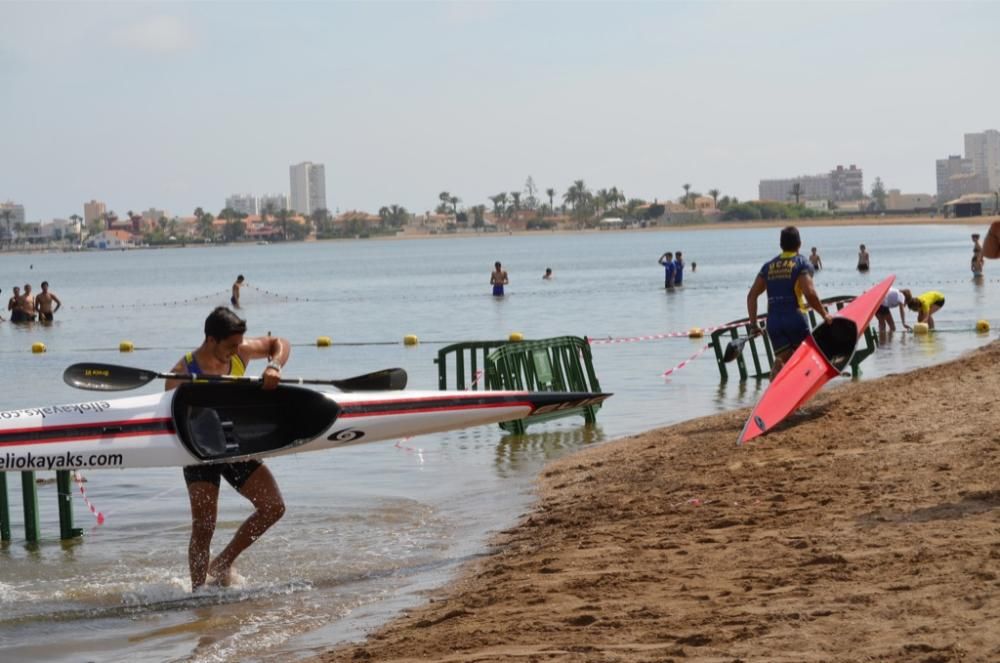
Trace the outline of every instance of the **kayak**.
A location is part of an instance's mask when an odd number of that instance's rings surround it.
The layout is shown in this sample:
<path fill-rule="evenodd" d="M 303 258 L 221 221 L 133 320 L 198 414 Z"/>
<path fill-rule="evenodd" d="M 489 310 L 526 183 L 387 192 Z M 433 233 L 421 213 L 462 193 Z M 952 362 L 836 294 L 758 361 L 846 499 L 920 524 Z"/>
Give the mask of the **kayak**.
<path fill-rule="evenodd" d="M 840 375 L 853 357 L 858 339 L 862 336 L 894 281 L 894 275 L 889 277 L 859 296 L 834 315 L 831 322 L 819 324 L 792 355 L 758 401 L 742 430 L 737 443 L 741 445 L 769 431 L 816 394 L 829 380 Z"/>
<path fill-rule="evenodd" d="M 265 457 L 332 448 L 451 430 L 523 418 L 532 415 L 602 403 L 611 393 L 489 391 L 381 391 L 330 393 L 285 385 L 266 391 L 254 384 L 186 383 L 172 391 L 148 395 L 6 411 L 0 412 L 0 471 L 123 468 L 178 466 Z"/>

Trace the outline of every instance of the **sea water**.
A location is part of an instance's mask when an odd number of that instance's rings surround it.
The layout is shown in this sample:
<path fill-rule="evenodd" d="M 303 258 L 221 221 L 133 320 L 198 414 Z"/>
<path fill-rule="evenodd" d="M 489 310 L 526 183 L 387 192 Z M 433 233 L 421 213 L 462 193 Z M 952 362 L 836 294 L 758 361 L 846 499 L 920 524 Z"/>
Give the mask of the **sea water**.
<path fill-rule="evenodd" d="M 721 383 L 711 350 L 664 379 L 662 373 L 698 353 L 708 341 L 680 336 L 592 346 L 601 388 L 614 393 L 589 429 L 577 417 L 531 427 L 525 436 L 509 436 L 494 426 L 269 460 L 288 505 L 285 517 L 237 561 L 238 587 L 189 593 L 186 551 L 191 522 L 180 469 L 84 471 L 86 496 L 107 519 L 98 527 L 74 485 L 75 518 L 85 535 L 73 543 L 59 543 L 55 483 L 38 485 L 43 540 L 36 546 L 23 541 L 19 474 L 8 474 L 14 541 L 0 548 L 0 659 L 53 661 L 288 660 L 358 636 L 445 582 L 463 562 L 486 553 L 489 534 L 514 524 L 530 507 L 534 477 L 546 462 L 587 445 L 755 402 L 767 382 Z M 436 354 L 447 342 L 504 339 L 514 331 L 530 339 L 570 334 L 600 339 L 666 335 L 746 317 L 745 294 L 762 262 L 777 253 L 778 229 L 726 229 L 450 237 L 405 241 L 355 241 L 0 256 L 0 297 L 7 299 L 14 284 L 49 282 L 64 304 L 52 326 L 0 324 L 0 409 L 85 401 L 92 395 L 65 386 L 61 371 L 73 362 L 98 361 L 165 370 L 202 341 L 202 322 L 213 306 L 228 304 L 230 286 L 239 273 L 248 279 L 241 299 L 251 335 L 280 334 L 294 344 L 285 376 L 341 378 L 396 365 L 408 370 L 411 388 L 437 388 Z M 900 288 L 943 291 L 947 304 L 935 317 L 940 332 L 927 336 L 897 334 L 863 364 L 864 379 L 951 359 L 992 339 L 974 332 L 977 319 L 993 319 L 1000 297 L 998 279 L 971 280 L 971 234 L 984 226 L 942 225 L 803 228 L 803 253 L 817 245 L 825 267 L 815 279 L 821 297 L 857 294 L 893 272 Z M 224 484 L 221 490 L 217 547 L 250 512 L 247 503 Z M 687 263 L 683 288 L 665 292 L 658 256 L 681 249 Z M 497 259 L 511 275 L 505 298 L 490 296 L 489 275 Z M 873 269 L 865 275 L 854 269 L 859 243 L 868 246 Z M 137 351 L 120 355 L 121 341 L 132 341 Z M 333 347 L 316 347 L 318 336 L 332 337 Z M 408 333 L 421 339 L 418 346 L 402 345 Z M 45 343 L 48 352 L 32 354 L 35 342 Z M 552 281 L 540 278 L 548 266 L 555 272 Z M 157 382 L 133 393 L 163 389 Z"/>

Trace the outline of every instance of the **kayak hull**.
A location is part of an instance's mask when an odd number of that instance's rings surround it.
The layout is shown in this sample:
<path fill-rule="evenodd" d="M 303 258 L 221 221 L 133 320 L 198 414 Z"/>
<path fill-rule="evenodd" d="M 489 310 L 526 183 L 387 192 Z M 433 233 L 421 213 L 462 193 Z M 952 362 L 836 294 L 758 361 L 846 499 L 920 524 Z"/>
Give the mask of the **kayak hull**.
<path fill-rule="evenodd" d="M 736 443 L 742 445 L 771 430 L 802 405 L 813 397 L 827 382 L 840 374 L 852 359 L 857 341 L 861 337 L 894 281 L 894 276 L 890 276 L 858 297 L 834 315 L 830 324 L 825 323 L 818 325 L 786 362 L 753 409 Z"/>
<path fill-rule="evenodd" d="M 272 456 L 333 448 L 465 428 L 523 418 L 533 414 L 600 403 L 611 394 L 559 392 L 478 391 L 412 391 L 328 393 L 283 386 L 267 392 L 255 386 L 215 384 L 186 384 L 174 391 L 119 399 L 96 399 L 88 402 L 0 412 L 0 471 L 125 468 L 178 466 Z"/>

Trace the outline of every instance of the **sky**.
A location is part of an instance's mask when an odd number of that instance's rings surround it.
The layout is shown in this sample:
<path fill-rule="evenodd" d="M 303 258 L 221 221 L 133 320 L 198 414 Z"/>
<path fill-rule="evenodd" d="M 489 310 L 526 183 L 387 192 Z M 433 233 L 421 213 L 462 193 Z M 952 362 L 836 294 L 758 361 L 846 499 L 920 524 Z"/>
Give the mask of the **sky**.
<path fill-rule="evenodd" d="M 84 201 L 98 199 L 120 214 L 154 207 L 187 216 L 198 206 L 217 212 L 231 193 L 289 193 L 289 165 L 305 161 L 325 164 L 328 207 L 335 212 L 397 204 L 418 213 L 434 209 L 443 190 L 461 199 L 460 207 L 490 203 L 488 196 L 522 190 L 529 175 L 541 191 L 553 187 L 558 198 L 580 178 L 590 190 L 616 187 L 630 198 L 665 200 L 683 195 L 683 185 L 753 200 L 759 179 L 823 173 L 840 164 L 864 168 L 866 190 L 878 175 L 888 188 L 935 194 L 935 159 L 963 152 L 963 134 L 1000 128 L 999 40 L 1000 2 L 546 2 L 74 3 L 0 1 L 0 199 L 22 203 L 29 221 L 81 214 Z"/>

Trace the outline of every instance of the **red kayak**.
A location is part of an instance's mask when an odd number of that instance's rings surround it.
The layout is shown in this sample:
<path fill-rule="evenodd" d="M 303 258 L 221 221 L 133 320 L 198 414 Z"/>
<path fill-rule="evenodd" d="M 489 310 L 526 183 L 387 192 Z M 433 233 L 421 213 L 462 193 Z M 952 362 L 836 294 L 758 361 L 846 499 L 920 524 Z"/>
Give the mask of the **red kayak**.
<path fill-rule="evenodd" d="M 839 375 L 852 359 L 858 339 L 862 336 L 894 281 L 894 276 L 890 276 L 883 281 L 856 298 L 833 316 L 832 322 L 819 324 L 793 354 L 766 390 L 754 408 L 738 439 L 740 445 L 768 432 L 813 396 L 831 379 Z"/>

